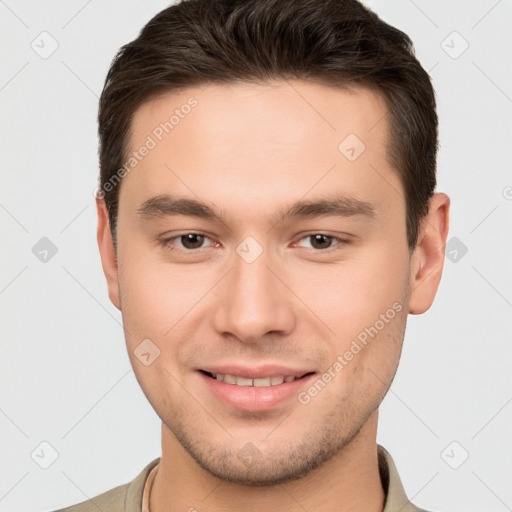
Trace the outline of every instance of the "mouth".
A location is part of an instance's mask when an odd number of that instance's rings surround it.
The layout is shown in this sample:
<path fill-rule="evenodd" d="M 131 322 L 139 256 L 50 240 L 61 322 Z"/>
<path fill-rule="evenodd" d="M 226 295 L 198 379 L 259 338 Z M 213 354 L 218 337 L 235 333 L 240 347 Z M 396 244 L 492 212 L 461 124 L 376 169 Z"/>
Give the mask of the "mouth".
<path fill-rule="evenodd" d="M 227 362 L 217 365 L 205 366 L 196 369 L 196 373 L 200 378 L 199 383 L 211 398 L 224 404 L 230 410 L 240 410 L 252 412 L 275 411 L 283 411 L 287 408 L 296 406 L 299 402 L 295 399 L 300 391 L 309 385 L 317 373 L 309 368 L 299 364 L 293 366 L 289 364 L 284 365 L 276 362 L 261 361 L 252 365 L 248 364 L 242 365 L 238 362 Z"/>
<path fill-rule="evenodd" d="M 306 378 L 307 377 L 314 374 L 316 372 L 309 372 L 299 375 L 272 375 L 256 378 L 252 378 L 245 376 L 229 374 L 230 373 L 213 373 L 203 370 L 198 370 L 203 374 L 212 379 L 218 381 L 228 384 L 241 387 L 263 387 L 278 386 L 284 383 L 289 383 Z"/>

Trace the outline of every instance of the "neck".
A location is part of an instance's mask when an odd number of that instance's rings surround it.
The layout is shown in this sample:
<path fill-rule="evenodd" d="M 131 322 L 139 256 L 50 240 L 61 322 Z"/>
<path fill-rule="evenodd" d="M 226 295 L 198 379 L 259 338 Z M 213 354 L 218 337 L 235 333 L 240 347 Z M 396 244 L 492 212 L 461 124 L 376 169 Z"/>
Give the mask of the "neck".
<path fill-rule="evenodd" d="M 327 512 L 346 512 L 354 510 L 364 510 L 370 512 L 383 512 L 385 497 L 379 474 L 376 439 L 378 410 L 374 412 L 354 438 L 329 460 L 300 479 L 273 486 L 253 487 L 224 481 L 201 468 L 183 448 L 166 425 L 162 424 L 162 455 L 150 495 L 150 512 L 158 512 L 180 510 L 219 512 L 238 510 L 253 512 L 264 510 L 279 510 L 285 512 L 309 510 L 321 510 Z"/>

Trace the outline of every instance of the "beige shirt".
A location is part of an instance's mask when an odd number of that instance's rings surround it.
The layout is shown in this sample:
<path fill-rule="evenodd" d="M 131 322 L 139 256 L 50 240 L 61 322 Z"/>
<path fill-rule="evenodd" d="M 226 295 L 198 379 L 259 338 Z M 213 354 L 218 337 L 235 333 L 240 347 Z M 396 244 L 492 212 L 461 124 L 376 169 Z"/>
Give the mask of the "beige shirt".
<path fill-rule="evenodd" d="M 160 458 L 157 458 L 148 464 L 134 480 L 126 484 L 119 486 L 82 503 L 56 511 L 57 512 L 96 512 L 100 510 L 107 512 L 148 512 L 149 496 L 154 477 L 157 471 Z M 386 495 L 385 507 L 382 512 L 427 512 L 413 505 L 408 499 L 406 495 L 395 465 L 390 455 L 382 446 L 378 445 L 379 472 Z"/>

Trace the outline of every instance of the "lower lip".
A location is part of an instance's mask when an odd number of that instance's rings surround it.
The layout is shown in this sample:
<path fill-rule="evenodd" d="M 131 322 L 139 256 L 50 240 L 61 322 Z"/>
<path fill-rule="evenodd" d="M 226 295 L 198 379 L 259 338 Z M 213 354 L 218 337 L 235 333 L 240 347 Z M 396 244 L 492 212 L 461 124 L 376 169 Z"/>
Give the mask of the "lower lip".
<path fill-rule="evenodd" d="M 290 382 L 284 382 L 280 385 L 256 387 L 254 386 L 240 386 L 220 381 L 210 377 L 199 371 L 198 373 L 213 394 L 229 405 L 234 409 L 255 412 L 269 410 L 273 408 L 285 400 L 297 395 L 302 387 L 306 385 L 315 374 L 308 375 Z"/>

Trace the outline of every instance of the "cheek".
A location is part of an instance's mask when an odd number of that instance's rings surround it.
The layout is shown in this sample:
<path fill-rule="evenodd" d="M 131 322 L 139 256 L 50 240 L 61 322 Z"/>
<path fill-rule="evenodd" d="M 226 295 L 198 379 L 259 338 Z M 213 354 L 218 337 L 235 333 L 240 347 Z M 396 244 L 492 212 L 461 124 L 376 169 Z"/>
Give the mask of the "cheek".
<path fill-rule="evenodd" d="M 406 316 L 403 309 L 395 302 L 395 307 L 389 309 L 378 320 L 367 323 L 356 335 L 337 342 L 335 360 L 339 362 L 343 367 L 339 374 L 336 396 L 343 402 L 351 402 L 358 404 L 372 404 L 376 407 L 384 397 L 391 383 L 399 362 L 406 322 Z"/>
<path fill-rule="evenodd" d="M 204 294 L 207 283 L 201 283 L 205 279 L 197 272 L 190 272 L 185 268 L 181 269 L 177 266 L 156 259 L 154 255 L 158 250 L 151 251 L 134 249 L 126 251 L 119 263 L 119 280 L 120 284 L 123 319 L 128 330 L 144 336 L 162 338 L 178 323 Z"/>
<path fill-rule="evenodd" d="M 287 279 L 295 284 L 293 289 L 313 313 L 319 317 L 330 329 L 330 334 L 336 336 L 339 350 L 366 328 L 372 325 L 397 302 L 404 307 L 408 280 L 408 259 L 404 252 L 387 251 L 383 248 L 350 260 L 333 265 L 319 265 L 300 272 L 300 278 L 290 272 Z M 397 311 L 391 310 L 388 316 L 394 316 Z"/>

